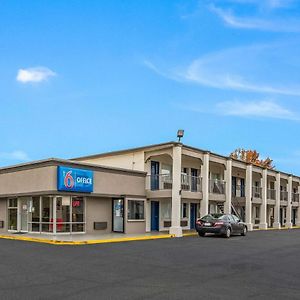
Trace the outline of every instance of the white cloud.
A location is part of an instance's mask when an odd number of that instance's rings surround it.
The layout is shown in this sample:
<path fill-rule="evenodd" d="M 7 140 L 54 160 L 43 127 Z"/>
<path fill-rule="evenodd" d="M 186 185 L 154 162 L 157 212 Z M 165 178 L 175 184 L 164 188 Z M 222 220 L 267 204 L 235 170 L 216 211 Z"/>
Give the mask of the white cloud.
<path fill-rule="evenodd" d="M 299 20 L 288 18 L 282 19 L 266 17 L 267 18 L 247 17 L 240 17 L 236 15 L 230 10 L 225 10 L 215 6 L 211 5 L 210 10 L 217 14 L 223 21 L 227 25 L 234 28 L 247 29 L 254 29 L 266 31 L 283 32 L 300 32 L 300 24 Z M 274 1 L 274 6 L 276 5 Z"/>
<path fill-rule="evenodd" d="M 233 48 L 209 54 L 191 62 L 185 70 L 178 75 L 184 80 L 189 81 L 213 88 L 262 93 L 300 96 L 300 79 L 296 76 L 290 76 L 299 72 L 300 60 L 297 54 L 299 46 L 296 44 L 292 46 L 287 44 L 282 45 L 260 45 L 254 46 Z"/>
<path fill-rule="evenodd" d="M 29 161 L 30 159 L 27 153 L 21 150 L 15 150 L 11 152 L 0 152 L 0 159 L 10 160 L 23 161 Z"/>
<path fill-rule="evenodd" d="M 288 109 L 274 102 L 269 100 L 253 101 L 248 102 L 246 101 L 240 101 L 237 100 L 233 101 L 226 101 L 217 103 L 216 108 L 217 113 L 224 115 L 230 116 L 253 117 L 257 117 L 272 118 L 294 120 L 299 120 L 299 117 L 295 115 L 295 113 Z"/>
<path fill-rule="evenodd" d="M 19 69 L 18 72 L 16 79 L 16 80 L 22 83 L 37 82 L 45 81 L 46 80 L 56 75 L 57 74 L 48 68 L 44 67 L 33 67 L 35 68 Z"/>

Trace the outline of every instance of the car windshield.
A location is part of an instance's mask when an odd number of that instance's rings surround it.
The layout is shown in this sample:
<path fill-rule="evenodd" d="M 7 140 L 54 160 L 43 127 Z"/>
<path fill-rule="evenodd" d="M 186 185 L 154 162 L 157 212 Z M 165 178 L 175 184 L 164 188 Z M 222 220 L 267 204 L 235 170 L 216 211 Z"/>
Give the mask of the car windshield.
<path fill-rule="evenodd" d="M 214 214 L 209 214 L 201 218 L 201 220 L 206 221 L 211 221 L 216 219 L 221 220 L 223 220 L 225 216 L 224 214 L 216 213 L 212 213 Z"/>

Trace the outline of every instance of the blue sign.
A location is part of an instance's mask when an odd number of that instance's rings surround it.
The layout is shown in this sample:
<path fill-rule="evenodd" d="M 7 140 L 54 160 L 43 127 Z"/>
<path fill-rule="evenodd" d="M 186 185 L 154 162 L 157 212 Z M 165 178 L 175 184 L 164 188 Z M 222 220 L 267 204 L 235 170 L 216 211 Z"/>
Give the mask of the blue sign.
<path fill-rule="evenodd" d="M 66 167 L 58 166 L 57 171 L 57 190 L 60 191 L 64 191 L 85 192 L 89 192 L 87 193 L 93 192 L 93 171 Z"/>

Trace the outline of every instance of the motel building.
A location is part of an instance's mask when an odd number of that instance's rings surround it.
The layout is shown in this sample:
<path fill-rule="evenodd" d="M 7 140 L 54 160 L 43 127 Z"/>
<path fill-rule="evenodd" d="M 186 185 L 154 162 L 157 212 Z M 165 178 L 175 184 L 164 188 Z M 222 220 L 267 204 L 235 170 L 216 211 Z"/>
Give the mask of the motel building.
<path fill-rule="evenodd" d="M 196 219 L 209 213 L 220 212 L 237 214 L 247 224 L 248 230 L 300 226 L 299 194 L 300 190 L 300 177 L 278 171 L 267 169 L 207 151 L 185 145 L 179 142 L 166 143 L 76 158 L 69 160 L 49 159 L 7 167 L 0 169 L 0 233 L 17 233 L 21 232 L 43 234 L 97 234 L 115 233 L 142 234 L 146 232 L 169 232 L 180 238 L 184 231 L 194 229 Z"/>

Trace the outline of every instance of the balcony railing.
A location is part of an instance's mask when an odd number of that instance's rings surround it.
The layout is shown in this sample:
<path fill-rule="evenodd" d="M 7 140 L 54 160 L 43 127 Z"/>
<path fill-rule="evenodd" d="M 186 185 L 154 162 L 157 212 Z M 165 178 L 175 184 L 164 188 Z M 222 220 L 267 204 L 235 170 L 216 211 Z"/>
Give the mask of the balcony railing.
<path fill-rule="evenodd" d="M 286 191 L 281 191 L 280 194 L 280 200 L 284 201 L 288 201 L 288 192 Z"/>
<path fill-rule="evenodd" d="M 193 176 L 185 174 L 181 174 L 181 186 L 182 190 L 187 191 L 195 192 L 199 192 L 202 190 L 201 185 L 201 178 L 197 176 Z"/>
<path fill-rule="evenodd" d="M 209 180 L 209 191 L 210 193 L 219 194 L 225 194 L 225 187 L 226 185 L 224 180 L 219 180 L 215 179 L 213 180 Z"/>
<path fill-rule="evenodd" d="M 299 194 L 297 193 L 292 193 L 292 201 L 295 202 L 299 202 Z"/>
<path fill-rule="evenodd" d="M 148 190 L 153 190 L 151 191 L 160 190 L 171 190 L 173 185 L 172 182 L 172 176 L 169 174 L 157 174 L 153 175 L 147 175 L 146 188 Z M 193 176 L 185 174 L 181 174 L 181 189 L 185 191 L 198 192 L 202 191 L 201 186 L 201 178 L 196 176 Z"/>
<path fill-rule="evenodd" d="M 147 179 L 146 184 L 147 184 L 146 189 L 149 190 L 168 190 L 172 189 L 172 176 L 168 174 L 153 174 L 151 175 L 147 175 Z"/>
<path fill-rule="evenodd" d="M 269 199 L 276 200 L 276 190 L 274 189 L 268 189 L 267 192 L 267 198 Z"/>
<path fill-rule="evenodd" d="M 252 189 L 252 196 L 255 198 L 262 198 L 262 189 L 261 187 L 253 186 Z"/>
<path fill-rule="evenodd" d="M 235 197 L 245 197 L 245 186 L 243 185 L 232 185 L 232 196 Z"/>

